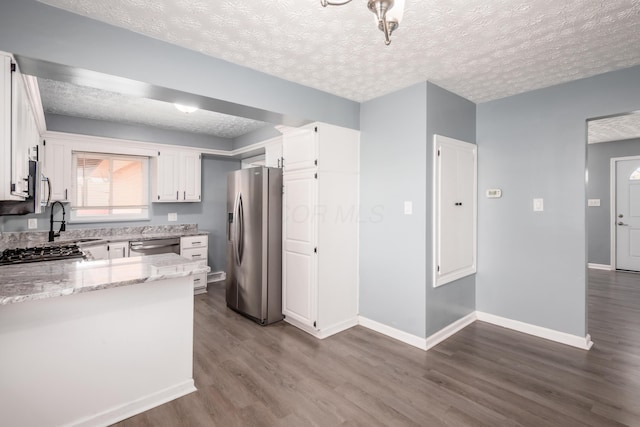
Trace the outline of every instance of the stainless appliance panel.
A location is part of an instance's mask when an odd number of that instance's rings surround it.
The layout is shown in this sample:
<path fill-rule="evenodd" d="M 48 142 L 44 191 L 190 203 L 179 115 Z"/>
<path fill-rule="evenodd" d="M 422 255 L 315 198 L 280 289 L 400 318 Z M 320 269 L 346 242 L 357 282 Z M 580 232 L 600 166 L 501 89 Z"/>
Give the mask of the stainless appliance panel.
<path fill-rule="evenodd" d="M 282 319 L 281 304 L 281 233 L 281 190 L 282 182 L 280 169 L 259 167 L 236 171 L 228 174 L 227 209 L 227 270 L 226 297 L 228 306 L 262 324 L 268 324 Z"/>
<path fill-rule="evenodd" d="M 138 241 L 129 241 L 129 257 L 169 253 L 173 253 L 180 254 L 180 238 L 168 238 L 163 239 L 154 239 Z"/>
<path fill-rule="evenodd" d="M 237 251 L 236 261 L 238 296 L 238 310 L 254 318 L 264 319 L 261 302 L 262 298 L 262 290 L 265 284 L 262 272 L 262 266 L 263 252 L 262 247 L 263 235 L 262 231 L 263 183 L 263 174 L 262 167 L 240 170 L 240 183 L 237 199 L 236 229 Z"/>

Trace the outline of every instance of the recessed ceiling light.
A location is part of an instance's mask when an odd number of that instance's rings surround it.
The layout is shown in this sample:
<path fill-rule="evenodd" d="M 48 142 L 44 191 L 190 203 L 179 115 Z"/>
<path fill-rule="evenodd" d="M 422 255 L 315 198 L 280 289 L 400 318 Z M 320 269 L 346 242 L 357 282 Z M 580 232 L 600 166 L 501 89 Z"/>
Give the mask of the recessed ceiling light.
<path fill-rule="evenodd" d="M 187 114 L 195 112 L 199 108 L 191 106 L 187 106 L 180 104 L 175 103 L 174 105 L 176 109 L 177 109 L 182 112 L 187 113 Z"/>

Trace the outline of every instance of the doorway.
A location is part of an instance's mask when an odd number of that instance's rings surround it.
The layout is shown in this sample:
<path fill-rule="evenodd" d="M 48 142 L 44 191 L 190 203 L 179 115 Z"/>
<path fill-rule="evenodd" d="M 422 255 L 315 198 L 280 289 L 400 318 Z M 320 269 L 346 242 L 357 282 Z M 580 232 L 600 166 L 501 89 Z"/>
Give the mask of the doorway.
<path fill-rule="evenodd" d="M 611 158 L 611 215 L 614 219 L 611 223 L 611 234 L 612 238 L 611 245 L 611 265 L 613 269 L 619 270 L 640 271 L 640 156 Z"/>
<path fill-rule="evenodd" d="M 588 267 L 593 269 L 612 270 L 619 269 L 640 271 L 640 223 L 640 200 L 640 173 L 630 177 L 640 165 L 640 113 L 634 112 L 627 114 L 588 120 L 587 169 L 587 201 L 586 213 L 587 255 Z M 626 221 L 637 214 L 638 220 L 632 218 L 632 222 Z M 615 194 L 618 193 L 626 195 L 622 199 Z M 628 160 L 632 163 L 619 163 Z M 618 257 L 622 263 L 618 264 Z"/>

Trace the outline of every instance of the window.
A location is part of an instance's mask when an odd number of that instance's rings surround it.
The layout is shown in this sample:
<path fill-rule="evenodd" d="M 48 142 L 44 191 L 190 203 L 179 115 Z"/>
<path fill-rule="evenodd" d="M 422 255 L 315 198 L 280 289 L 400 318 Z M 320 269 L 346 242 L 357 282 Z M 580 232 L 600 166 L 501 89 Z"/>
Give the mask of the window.
<path fill-rule="evenodd" d="M 71 203 L 71 222 L 103 222 L 133 220 L 149 219 L 149 157 L 83 152 L 74 152 L 72 156 L 74 176 L 73 182 L 74 186 Z"/>
<path fill-rule="evenodd" d="M 629 180 L 640 180 L 640 168 L 638 168 L 631 174 Z"/>

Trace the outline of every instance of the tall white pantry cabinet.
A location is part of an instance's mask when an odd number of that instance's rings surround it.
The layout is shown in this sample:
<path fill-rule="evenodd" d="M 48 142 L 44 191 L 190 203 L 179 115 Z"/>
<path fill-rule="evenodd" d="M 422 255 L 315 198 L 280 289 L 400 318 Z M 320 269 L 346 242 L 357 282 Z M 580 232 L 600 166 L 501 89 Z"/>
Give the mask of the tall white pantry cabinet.
<path fill-rule="evenodd" d="M 283 312 L 286 321 L 319 338 L 324 338 L 356 325 L 358 312 L 358 248 L 359 174 L 359 132 L 322 123 L 313 123 L 283 134 Z"/>

